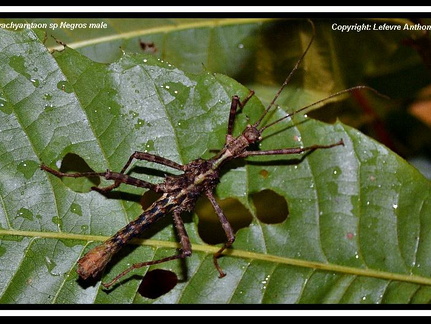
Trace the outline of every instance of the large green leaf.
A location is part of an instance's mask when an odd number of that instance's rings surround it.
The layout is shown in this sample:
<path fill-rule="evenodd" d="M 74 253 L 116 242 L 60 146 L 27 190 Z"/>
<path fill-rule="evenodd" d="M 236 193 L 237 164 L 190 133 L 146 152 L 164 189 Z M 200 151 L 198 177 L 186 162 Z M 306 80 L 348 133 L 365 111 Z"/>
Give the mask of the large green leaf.
<path fill-rule="evenodd" d="M 76 262 L 84 253 L 140 214 L 139 189 L 122 186 L 120 195 L 108 199 L 95 192 L 88 192 L 88 185 L 77 180 L 63 181 L 38 169 L 41 162 L 56 168 L 82 168 L 85 161 L 92 170 L 119 170 L 134 150 L 147 151 L 183 163 L 213 154 L 211 150 L 222 147 L 232 94 L 246 97 L 249 90 L 223 75 L 204 72 L 197 74 L 185 73 L 168 62 L 143 54 L 123 54 L 120 59 L 109 64 L 97 63 L 69 48 L 51 55 L 32 30 L 16 32 L 2 30 L 0 38 L 2 76 L 0 80 L 0 226 L 0 302 L 5 303 L 364 303 L 428 303 L 431 297 L 430 242 L 430 183 L 406 162 L 380 144 L 340 122 L 330 125 L 297 115 L 292 122 L 270 127 L 260 149 L 334 143 L 342 138 L 346 145 L 327 150 L 316 151 L 302 159 L 298 156 L 254 158 L 227 168 L 216 191 L 219 199 L 236 198 L 255 216 L 257 208 L 250 197 L 269 188 L 288 201 L 289 216 L 280 223 L 263 222 L 254 216 L 249 226 L 238 230 L 236 243 L 219 262 L 228 276 L 220 280 L 212 262 L 212 255 L 218 248 L 204 243 L 199 234 L 197 217 L 185 217 L 187 230 L 193 244 L 193 255 L 183 262 L 174 261 L 156 266 L 175 272 L 181 281 L 171 290 L 157 299 L 144 298 L 137 292 L 141 277 L 148 269 L 143 268 L 123 280 L 110 291 L 102 290 L 99 282 L 88 284 L 79 280 L 75 270 Z M 127 247 L 109 265 L 102 279 L 108 280 L 132 263 L 174 254 L 177 240 L 168 216 L 138 244 Z M 256 120 L 263 108 L 255 96 L 239 116 L 235 129 L 237 134 L 249 120 Z M 303 90 L 285 90 L 298 96 L 292 104 L 300 106 L 306 100 L 317 99 L 311 85 L 303 80 Z M 147 180 L 157 181 L 157 174 L 148 174 L 142 169 L 135 169 L 133 174 Z M 311 52 L 308 60 L 319 59 L 319 53 Z M 271 118 L 282 117 L 283 111 L 279 108 Z M 138 163 L 148 168 L 155 165 Z"/>

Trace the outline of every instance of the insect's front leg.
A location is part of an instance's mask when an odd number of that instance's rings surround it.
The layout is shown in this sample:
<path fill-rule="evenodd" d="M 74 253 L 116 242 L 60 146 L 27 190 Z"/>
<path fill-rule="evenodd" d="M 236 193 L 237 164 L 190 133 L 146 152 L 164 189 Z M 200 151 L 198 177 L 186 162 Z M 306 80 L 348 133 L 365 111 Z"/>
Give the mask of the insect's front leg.
<path fill-rule="evenodd" d="M 222 255 L 223 251 L 230 247 L 233 243 L 235 241 L 235 237 L 233 229 L 220 206 L 218 204 L 212 192 L 209 190 L 205 193 L 211 203 L 221 223 L 223 229 L 227 237 L 227 241 L 222 248 L 215 253 L 213 257 L 213 261 L 215 266 L 219 273 L 220 279 L 226 275 L 221 268 L 218 263 L 218 258 Z"/>
<path fill-rule="evenodd" d="M 344 143 L 342 139 L 341 140 L 335 143 L 327 145 L 314 145 L 306 147 L 285 148 L 285 149 L 266 150 L 262 151 L 246 151 L 239 156 L 244 158 L 244 157 L 260 155 L 269 155 L 300 154 L 309 151 L 313 151 L 317 149 L 326 149 L 341 145 L 344 146 Z"/>
<path fill-rule="evenodd" d="M 142 160 L 143 160 L 160 164 L 176 169 L 182 171 L 184 171 L 184 166 L 173 161 L 160 156 L 144 152 L 135 151 L 129 158 L 125 165 L 123 167 L 120 173 L 125 173 L 125 172 L 133 160 L 133 159 Z"/>
<path fill-rule="evenodd" d="M 236 94 L 232 98 L 229 116 L 227 133 L 226 136 L 226 143 L 228 143 L 233 139 L 232 134 L 234 121 L 237 113 L 238 111 L 238 107 L 241 109 L 245 106 L 249 99 L 254 95 L 254 91 L 250 89 L 250 91 L 246 98 L 242 101 L 240 99 Z"/>

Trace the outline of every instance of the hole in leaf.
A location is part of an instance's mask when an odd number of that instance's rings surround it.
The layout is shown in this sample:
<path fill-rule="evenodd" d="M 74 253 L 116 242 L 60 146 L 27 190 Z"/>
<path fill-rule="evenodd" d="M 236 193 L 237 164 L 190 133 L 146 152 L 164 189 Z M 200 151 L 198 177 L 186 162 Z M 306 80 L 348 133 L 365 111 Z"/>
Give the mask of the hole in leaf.
<path fill-rule="evenodd" d="M 63 159 L 61 164 L 60 171 L 65 173 L 69 173 L 94 172 L 86 162 L 79 155 L 72 153 L 67 153 Z M 98 186 L 100 183 L 100 177 L 83 177 L 75 178 L 63 177 L 62 179 L 63 183 L 71 189 L 76 192 L 82 193 L 90 191 L 92 186 Z"/>
<path fill-rule="evenodd" d="M 161 193 L 157 193 L 151 190 L 147 190 L 142 196 L 140 200 L 140 203 L 143 209 L 144 210 L 145 210 L 151 206 L 154 202 L 162 196 L 162 194 Z"/>
<path fill-rule="evenodd" d="M 226 242 L 226 235 L 216 214 L 209 200 L 205 196 L 198 199 L 195 209 L 196 214 L 199 216 L 198 232 L 203 241 L 209 244 L 217 244 Z M 221 200 L 217 199 L 218 204 L 219 204 L 233 229 L 235 233 L 241 228 L 248 227 L 252 220 L 252 215 L 248 209 L 236 199 L 232 198 L 226 198 L 228 199 Z"/>
<path fill-rule="evenodd" d="M 142 280 L 140 285 L 138 289 L 139 294 L 144 297 L 148 298 L 153 299 L 157 298 L 165 294 L 174 288 L 178 282 L 178 277 L 174 272 L 166 270 L 160 269 L 156 269 L 151 271 L 148 271 Z"/>
<path fill-rule="evenodd" d="M 288 216 L 288 206 L 285 198 L 271 190 L 265 188 L 265 190 L 252 194 L 251 198 L 256 209 L 256 217 L 262 222 L 268 224 L 282 223 Z"/>

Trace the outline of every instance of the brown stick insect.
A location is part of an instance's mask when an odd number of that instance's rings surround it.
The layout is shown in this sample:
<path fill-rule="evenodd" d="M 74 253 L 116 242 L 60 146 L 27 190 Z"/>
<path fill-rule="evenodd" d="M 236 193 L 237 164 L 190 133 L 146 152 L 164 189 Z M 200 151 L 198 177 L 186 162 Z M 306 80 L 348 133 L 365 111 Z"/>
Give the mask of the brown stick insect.
<path fill-rule="evenodd" d="M 219 181 L 221 168 L 230 160 L 261 155 L 276 155 L 299 154 L 319 149 L 326 149 L 345 145 L 342 139 L 334 143 L 324 145 L 318 144 L 306 147 L 297 147 L 268 150 L 252 150 L 251 147 L 262 140 L 262 133 L 270 127 L 307 109 L 333 97 L 358 89 L 366 89 L 375 90 L 366 86 L 357 86 L 337 92 L 323 99 L 303 107 L 268 124 L 262 125 L 265 117 L 276 105 L 276 101 L 285 87 L 286 87 L 308 51 L 314 39 L 315 29 L 312 22 L 313 34 L 305 50 L 271 101 L 257 121 L 247 125 L 240 135 L 234 137 L 233 132 L 233 127 L 236 115 L 254 94 L 252 90 L 243 101 L 236 94 L 232 98 L 227 127 L 227 132 L 223 148 L 211 158 L 206 160 L 199 158 L 184 165 L 156 155 L 136 151 L 129 158 L 119 173 L 109 170 L 102 172 L 64 173 L 42 164 L 40 168 L 58 177 L 91 177 L 98 176 L 115 182 L 111 185 L 106 187 L 92 187 L 92 190 L 105 194 L 123 184 L 149 189 L 163 195 L 157 200 L 137 218 L 125 226 L 105 242 L 91 250 L 78 261 L 77 272 L 82 279 L 95 278 L 102 272 L 115 254 L 133 238 L 139 235 L 158 220 L 168 214 L 172 214 L 181 248 L 179 253 L 162 259 L 137 263 L 126 269 L 107 283 L 101 283 L 105 288 L 109 288 L 121 278 L 134 269 L 161 263 L 172 260 L 185 258 L 191 255 L 193 250 L 180 214 L 192 211 L 198 198 L 202 195 L 206 196 L 212 205 L 220 221 L 227 238 L 226 242 L 213 256 L 213 262 L 220 276 L 224 278 L 225 274 L 218 263 L 218 259 L 233 243 L 235 239 L 235 234 L 223 211 L 216 201 L 213 192 Z M 180 175 L 167 175 L 162 183 L 153 184 L 125 174 L 133 160 L 142 160 L 157 163 L 181 171 Z"/>

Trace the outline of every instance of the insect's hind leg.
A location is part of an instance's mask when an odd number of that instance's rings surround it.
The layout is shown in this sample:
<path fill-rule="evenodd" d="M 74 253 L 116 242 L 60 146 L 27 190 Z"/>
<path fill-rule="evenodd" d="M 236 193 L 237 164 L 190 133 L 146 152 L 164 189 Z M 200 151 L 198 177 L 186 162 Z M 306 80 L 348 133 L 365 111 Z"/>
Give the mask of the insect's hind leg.
<path fill-rule="evenodd" d="M 190 242 L 183 222 L 179 211 L 173 211 L 174 224 L 178 234 L 180 241 L 181 249 L 181 253 L 177 254 L 171 256 L 156 260 L 143 262 L 134 264 L 119 274 L 115 277 L 110 282 L 101 284 L 107 289 L 114 284 L 121 278 L 131 271 L 142 267 L 149 266 L 166 262 L 173 260 L 186 258 L 192 254 L 192 250 Z"/>
<path fill-rule="evenodd" d="M 235 240 L 235 237 L 233 229 L 226 217 L 223 211 L 215 199 L 214 194 L 210 191 L 206 191 L 206 195 L 210 201 L 221 223 L 223 229 L 227 237 L 227 241 L 213 256 L 213 261 L 216 268 L 219 273 L 219 279 L 226 275 L 221 268 L 218 263 L 218 258 L 222 255 L 223 251 L 227 249 L 232 245 Z"/>

